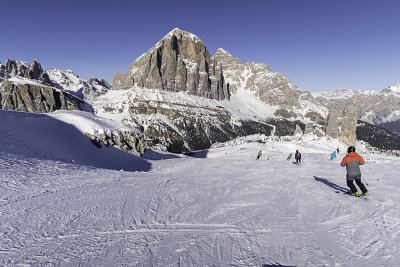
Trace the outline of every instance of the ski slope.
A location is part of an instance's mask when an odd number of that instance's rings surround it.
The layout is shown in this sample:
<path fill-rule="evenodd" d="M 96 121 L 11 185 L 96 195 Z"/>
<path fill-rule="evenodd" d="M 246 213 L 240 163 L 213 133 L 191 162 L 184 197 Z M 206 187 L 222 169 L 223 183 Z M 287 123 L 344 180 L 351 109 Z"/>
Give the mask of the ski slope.
<path fill-rule="evenodd" d="M 101 168 L 95 165 L 77 163 L 60 157 L 54 159 L 52 149 L 42 145 L 40 153 L 34 153 L 37 144 L 34 138 L 17 139 L 12 127 L 4 127 L 0 133 L 0 266 L 52 265 L 73 266 L 254 266 L 273 265 L 296 266 L 400 266 L 400 183 L 398 176 L 400 169 L 399 158 L 382 155 L 361 153 L 367 163 L 361 167 L 370 194 L 368 198 L 356 198 L 346 195 L 345 168 L 338 166 L 344 153 L 339 153 L 337 161 L 328 159 L 338 144 L 321 139 L 317 140 L 270 141 L 266 143 L 231 142 L 224 147 L 203 151 L 191 157 L 148 150 L 140 161 L 131 160 L 138 170 L 142 164 L 149 166 L 148 171 L 121 171 L 116 168 Z M 286 160 L 288 153 L 296 149 L 303 153 L 303 164 L 298 165 Z M 27 149 L 12 149 L 10 142 L 23 146 Z M 258 150 L 264 152 L 261 160 L 255 160 Z M 51 132 L 41 131 L 44 138 L 52 136 Z M 66 139 L 59 139 L 67 146 Z"/>

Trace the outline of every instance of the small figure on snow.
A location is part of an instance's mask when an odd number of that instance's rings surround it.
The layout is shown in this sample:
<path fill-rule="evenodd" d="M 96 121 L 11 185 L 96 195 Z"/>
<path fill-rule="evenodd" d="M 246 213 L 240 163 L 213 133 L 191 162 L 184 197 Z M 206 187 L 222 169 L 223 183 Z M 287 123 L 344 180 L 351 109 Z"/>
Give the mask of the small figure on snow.
<path fill-rule="evenodd" d="M 361 181 L 361 173 L 359 165 L 363 165 L 365 162 L 363 158 L 355 152 L 355 147 L 351 145 L 348 149 L 348 154 L 344 157 L 342 162 L 341 163 L 342 167 L 346 166 L 347 175 L 346 176 L 347 184 L 348 186 L 351 190 L 353 196 L 359 196 L 359 194 L 353 182 L 353 180 L 355 180 L 357 185 L 358 185 L 362 192 L 363 197 L 368 195 L 367 190 L 364 185 Z"/>
<path fill-rule="evenodd" d="M 301 154 L 297 149 L 295 154 L 296 164 L 301 163 Z"/>
<path fill-rule="evenodd" d="M 262 153 L 263 152 L 259 151 L 256 159 L 258 160 L 262 155 Z"/>
<path fill-rule="evenodd" d="M 334 151 L 331 155 L 330 160 L 336 159 L 336 152 Z"/>
<path fill-rule="evenodd" d="M 337 148 L 337 152 L 339 155 L 339 148 Z"/>
<path fill-rule="evenodd" d="M 292 153 L 290 153 L 287 158 L 287 160 L 290 160 L 292 157 Z"/>

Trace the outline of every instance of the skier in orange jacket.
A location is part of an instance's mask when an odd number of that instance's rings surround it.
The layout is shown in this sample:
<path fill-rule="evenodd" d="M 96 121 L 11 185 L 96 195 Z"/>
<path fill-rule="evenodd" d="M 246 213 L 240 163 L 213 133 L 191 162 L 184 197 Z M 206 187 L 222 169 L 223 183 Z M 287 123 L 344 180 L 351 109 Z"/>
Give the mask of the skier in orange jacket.
<path fill-rule="evenodd" d="M 367 190 L 364 185 L 361 181 L 361 173 L 359 165 L 361 165 L 365 164 L 365 162 L 363 158 L 355 152 L 355 147 L 351 145 L 348 149 L 348 154 L 344 157 L 342 162 L 341 163 L 342 167 L 346 166 L 347 174 L 346 176 L 347 184 L 351 190 L 353 196 L 359 196 L 359 194 L 353 182 L 353 180 L 355 180 L 357 185 L 358 185 L 362 192 L 363 197 L 368 195 Z"/>

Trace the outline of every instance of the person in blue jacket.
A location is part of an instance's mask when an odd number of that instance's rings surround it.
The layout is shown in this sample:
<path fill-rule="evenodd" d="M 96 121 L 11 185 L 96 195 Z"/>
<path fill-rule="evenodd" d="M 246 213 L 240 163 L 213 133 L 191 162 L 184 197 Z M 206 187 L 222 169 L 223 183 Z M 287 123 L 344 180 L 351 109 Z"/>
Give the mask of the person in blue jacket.
<path fill-rule="evenodd" d="M 330 159 L 332 159 L 330 160 L 336 159 L 336 152 L 334 151 L 331 155 Z"/>

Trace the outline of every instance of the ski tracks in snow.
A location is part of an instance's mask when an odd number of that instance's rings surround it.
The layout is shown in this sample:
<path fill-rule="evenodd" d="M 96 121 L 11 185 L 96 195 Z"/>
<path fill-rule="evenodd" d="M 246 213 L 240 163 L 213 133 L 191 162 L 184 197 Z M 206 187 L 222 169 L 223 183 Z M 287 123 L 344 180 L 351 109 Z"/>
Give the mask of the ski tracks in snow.
<path fill-rule="evenodd" d="M 400 223 L 397 206 L 398 200 L 397 195 L 398 182 L 392 179 L 386 184 L 371 181 L 369 188 L 371 195 L 368 200 L 356 199 L 335 192 L 336 188 L 345 187 L 345 181 L 331 161 L 320 169 L 322 155 L 305 155 L 308 161 L 301 167 L 282 159 L 285 155 L 271 153 L 271 159 L 255 161 L 253 155 L 247 155 L 249 159 L 243 159 L 243 150 L 226 156 L 204 159 L 186 157 L 154 162 L 154 169 L 147 173 L 133 173 L 99 169 L 55 161 L 16 157 L 11 154 L 0 153 L 0 166 L 2 173 L 0 207 L 0 265 L 26 264 L 30 265 L 113 266 L 119 265 L 138 266 L 261 266 L 265 264 L 309 266 L 340 266 L 353 265 L 373 266 L 380 263 L 389 266 L 398 265 Z M 374 168 L 368 171 L 374 175 Z M 313 176 L 320 177 L 319 182 Z M 379 195 L 374 192 L 386 192 Z M 389 177 L 394 174 L 384 173 Z"/>

